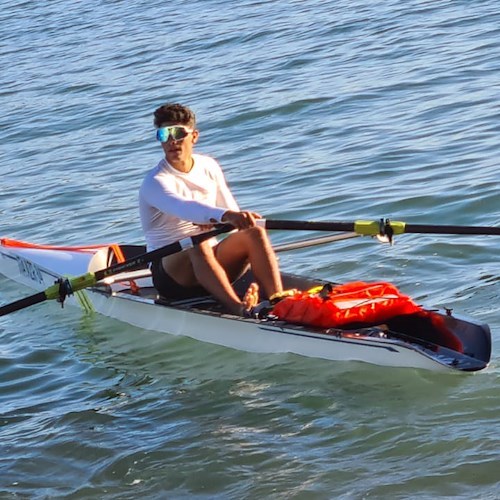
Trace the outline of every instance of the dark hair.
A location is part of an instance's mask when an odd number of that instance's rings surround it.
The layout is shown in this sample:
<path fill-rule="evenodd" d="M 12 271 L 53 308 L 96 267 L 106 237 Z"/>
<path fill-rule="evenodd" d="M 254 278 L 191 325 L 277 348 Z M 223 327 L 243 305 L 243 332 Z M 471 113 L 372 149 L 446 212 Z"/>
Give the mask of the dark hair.
<path fill-rule="evenodd" d="M 154 123 L 155 127 L 159 128 L 165 123 L 176 123 L 184 125 L 194 129 L 196 125 L 196 120 L 194 112 L 189 108 L 180 104 L 174 103 L 167 103 L 156 109 L 154 113 Z"/>

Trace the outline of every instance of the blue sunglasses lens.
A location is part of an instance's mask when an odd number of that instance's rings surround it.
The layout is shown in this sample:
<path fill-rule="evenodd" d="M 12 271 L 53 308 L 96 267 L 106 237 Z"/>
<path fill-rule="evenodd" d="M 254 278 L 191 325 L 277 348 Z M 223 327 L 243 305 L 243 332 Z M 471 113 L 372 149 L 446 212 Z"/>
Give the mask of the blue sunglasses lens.
<path fill-rule="evenodd" d="M 163 143 L 167 142 L 170 136 L 174 141 L 183 140 L 190 132 L 185 129 L 186 128 L 180 127 L 162 127 L 157 130 L 156 136 L 159 141 Z"/>

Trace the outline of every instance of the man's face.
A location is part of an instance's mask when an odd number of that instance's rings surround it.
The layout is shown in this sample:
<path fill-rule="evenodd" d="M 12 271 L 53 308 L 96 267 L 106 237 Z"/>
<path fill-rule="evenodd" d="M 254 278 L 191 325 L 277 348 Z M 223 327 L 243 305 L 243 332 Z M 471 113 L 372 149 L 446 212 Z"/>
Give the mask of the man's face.
<path fill-rule="evenodd" d="M 158 136 L 162 142 L 161 143 L 166 158 L 169 163 L 174 166 L 177 164 L 187 162 L 191 160 L 192 153 L 194 145 L 197 141 L 199 133 L 188 126 L 177 123 L 169 122 L 162 124 L 158 131 Z"/>

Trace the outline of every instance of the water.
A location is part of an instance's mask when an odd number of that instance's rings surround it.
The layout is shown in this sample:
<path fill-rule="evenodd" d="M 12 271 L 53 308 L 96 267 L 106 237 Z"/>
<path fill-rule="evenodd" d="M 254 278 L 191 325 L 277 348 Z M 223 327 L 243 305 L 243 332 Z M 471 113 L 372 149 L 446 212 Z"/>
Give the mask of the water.
<path fill-rule="evenodd" d="M 408 222 L 498 226 L 500 222 L 498 147 L 500 108 L 500 16 L 496 1 L 335 2 L 314 0 L 250 1 L 197 0 L 175 4 L 113 1 L 23 3 L 3 0 L 0 12 L 0 170 L 0 235 L 48 243 L 142 242 L 137 209 L 137 191 L 145 171 L 157 163 L 160 149 L 153 139 L 152 111 L 165 101 L 181 101 L 197 111 L 201 133 L 199 150 L 218 158 L 241 205 L 271 217 L 324 220 L 390 217 Z M 292 356 L 258 356 L 144 331 L 102 317 L 84 317 L 77 311 L 43 303 L 0 320 L 0 498 L 464 498 L 500 499 L 499 286 L 497 237 L 402 236 L 392 248 L 361 239 L 281 255 L 285 269 L 342 281 L 361 278 L 390 280 L 428 305 L 446 305 L 491 324 L 494 346 L 491 366 L 483 373 L 463 376 L 313 360 Z M 0 277 L 0 300 L 4 304 L 30 292 Z M 305 235 L 273 234 L 277 244 Z"/>

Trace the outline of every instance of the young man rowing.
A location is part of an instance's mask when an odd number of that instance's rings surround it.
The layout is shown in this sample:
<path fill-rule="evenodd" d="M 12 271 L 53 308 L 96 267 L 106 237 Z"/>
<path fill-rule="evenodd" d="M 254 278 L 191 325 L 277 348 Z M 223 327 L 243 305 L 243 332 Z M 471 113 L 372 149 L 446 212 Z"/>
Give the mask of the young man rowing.
<path fill-rule="evenodd" d="M 216 223 L 229 223 L 239 231 L 231 233 L 220 242 L 209 240 L 196 246 L 153 263 L 152 268 L 153 283 L 161 295 L 167 298 L 178 299 L 193 297 L 210 293 L 233 313 L 243 315 L 257 303 L 258 285 L 252 284 L 242 301 L 231 284 L 250 266 L 257 281 L 268 297 L 283 291 L 276 257 L 265 230 L 256 226 L 257 212 L 241 211 L 227 186 L 222 170 L 215 160 L 207 156 L 192 153 L 199 136 L 194 113 L 187 107 L 177 104 L 165 104 L 154 112 L 154 124 L 165 156 L 155 168 L 146 175 L 140 190 L 140 212 L 141 222 L 149 251 L 206 230 Z"/>

